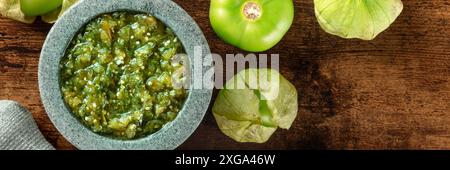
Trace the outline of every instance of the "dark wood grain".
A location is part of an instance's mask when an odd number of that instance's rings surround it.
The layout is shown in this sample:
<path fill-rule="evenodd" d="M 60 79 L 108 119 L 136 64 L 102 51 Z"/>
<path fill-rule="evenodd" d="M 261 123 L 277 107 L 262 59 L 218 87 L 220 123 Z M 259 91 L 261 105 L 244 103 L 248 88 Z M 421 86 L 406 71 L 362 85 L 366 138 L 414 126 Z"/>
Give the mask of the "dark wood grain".
<path fill-rule="evenodd" d="M 266 144 L 236 143 L 221 133 L 209 110 L 199 128 L 179 149 L 450 149 L 450 24 L 450 3 L 446 0 L 404 0 L 405 9 L 399 18 L 388 30 L 372 41 L 346 40 L 327 34 L 321 30 L 315 19 L 312 0 L 301 1 L 295 0 L 295 23 L 282 41 L 267 53 L 280 53 L 280 72 L 295 85 L 299 93 L 299 115 L 290 130 L 278 130 Z M 23 24 L 4 18 L 0 18 L 0 99 L 9 99 L 18 101 L 31 111 L 45 137 L 58 149 L 76 149 L 63 138 L 49 120 L 41 103 L 38 89 L 37 74 L 39 55 L 45 37 L 51 25 L 38 22 L 32 25 Z M 223 55 L 229 53 L 246 53 L 224 43 L 213 32 L 208 20 L 209 0 L 176 0 L 198 23 L 208 39 L 212 52 Z"/>

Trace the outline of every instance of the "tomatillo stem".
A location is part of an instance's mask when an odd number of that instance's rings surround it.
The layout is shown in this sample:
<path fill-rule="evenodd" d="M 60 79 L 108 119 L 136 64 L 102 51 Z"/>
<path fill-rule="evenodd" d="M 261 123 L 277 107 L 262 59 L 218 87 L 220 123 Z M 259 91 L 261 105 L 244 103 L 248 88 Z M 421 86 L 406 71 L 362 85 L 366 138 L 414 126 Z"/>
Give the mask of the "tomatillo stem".
<path fill-rule="evenodd" d="M 243 6 L 243 11 L 242 9 L 243 15 L 244 15 L 246 19 L 251 20 L 253 21 L 258 19 L 261 15 L 262 13 L 261 6 L 258 4 L 254 2 L 248 1 L 250 2 L 246 2 Z"/>

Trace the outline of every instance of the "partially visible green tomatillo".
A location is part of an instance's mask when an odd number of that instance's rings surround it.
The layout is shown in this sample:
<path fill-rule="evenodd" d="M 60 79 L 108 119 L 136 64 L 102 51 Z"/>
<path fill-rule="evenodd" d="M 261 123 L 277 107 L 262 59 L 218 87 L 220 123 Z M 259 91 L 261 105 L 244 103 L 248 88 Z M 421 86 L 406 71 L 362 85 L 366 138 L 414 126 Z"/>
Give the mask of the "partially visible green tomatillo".
<path fill-rule="evenodd" d="M 41 15 L 41 18 L 44 22 L 51 23 L 55 22 L 68 8 L 80 0 L 0 0 L 0 14 L 5 17 L 18 21 L 25 23 L 33 23 L 37 17 L 34 15 Z M 40 1 L 41 5 L 35 5 L 33 3 L 39 3 Z M 49 9 L 54 9 L 50 11 Z M 43 6 L 42 5 L 44 1 Z"/>
<path fill-rule="evenodd" d="M 267 50 L 276 45 L 283 37 L 289 29 L 292 24 L 294 16 L 294 8 L 292 0 L 211 0 L 210 13 L 209 15 L 211 24 L 218 36 L 228 43 L 247 51 L 254 52 L 259 52 Z"/>
<path fill-rule="evenodd" d="M 50 12 L 62 5 L 63 0 L 20 0 L 20 6 L 23 13 L 27 16 L 37 16 L 45 14 Z"/>
<path fill-rule="evenodd" d="M 318 22 L 325 31 L 331 34 L 339 36 L 343 38 L 356 38 L 366 40 L 371 40 L 390 26 L 400 14 L 403 8 L 402 0 L 314 0 L 315 12 Z"/>

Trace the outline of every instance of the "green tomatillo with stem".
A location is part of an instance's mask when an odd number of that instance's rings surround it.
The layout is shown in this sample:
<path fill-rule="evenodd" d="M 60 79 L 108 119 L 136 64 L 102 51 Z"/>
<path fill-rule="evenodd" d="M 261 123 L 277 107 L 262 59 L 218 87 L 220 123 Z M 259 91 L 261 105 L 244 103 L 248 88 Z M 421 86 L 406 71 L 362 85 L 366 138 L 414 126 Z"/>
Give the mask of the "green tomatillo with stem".
<path fill-rule="evenodd" d="M 209 16 L 212 27 L 219 37 L 228 43 L 247 51 L 256 52 L 266 51 L 276 45 L 283 37 L 292 25 L 294 14 L 294 6 L 292 0 L 211 0 L 210 12 Z"/>

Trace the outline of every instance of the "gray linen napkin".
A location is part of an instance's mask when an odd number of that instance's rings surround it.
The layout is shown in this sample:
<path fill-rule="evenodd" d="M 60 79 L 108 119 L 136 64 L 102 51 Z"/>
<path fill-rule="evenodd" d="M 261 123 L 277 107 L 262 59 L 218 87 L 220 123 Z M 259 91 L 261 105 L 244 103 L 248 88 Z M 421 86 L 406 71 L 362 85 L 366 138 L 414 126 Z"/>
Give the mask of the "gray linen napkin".
<path fill-rule="evenodd" d="M 33 115 L 18 103 L 14 101 L 0 100 L 0 150 L 54 150 L 54 147 L 48 142 L 46 140 L 39 130 L 32 116 Z"/>

